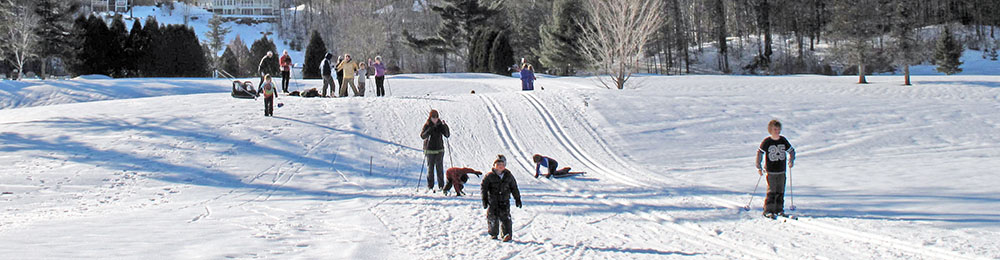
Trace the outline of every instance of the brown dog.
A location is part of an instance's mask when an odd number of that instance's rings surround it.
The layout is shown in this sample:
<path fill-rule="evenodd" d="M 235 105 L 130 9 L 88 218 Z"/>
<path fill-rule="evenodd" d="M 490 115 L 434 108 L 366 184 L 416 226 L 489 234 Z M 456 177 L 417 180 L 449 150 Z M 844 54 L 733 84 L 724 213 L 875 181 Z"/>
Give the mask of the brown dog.
<path fill-rule="evenodd" d="M 448 191 L 453 186 L 456 196 L 462 196 L 463 194 L 464 183 L 465 183 L 469 180 L 468 174 L 474 174 L 481 177 L 482 173 L 473 169 L 469 168 L 461 168 L 453 167 L 446 170 L 446 177 L 447 181 L 445 185 L 444 190 L 446 196 Z"/>

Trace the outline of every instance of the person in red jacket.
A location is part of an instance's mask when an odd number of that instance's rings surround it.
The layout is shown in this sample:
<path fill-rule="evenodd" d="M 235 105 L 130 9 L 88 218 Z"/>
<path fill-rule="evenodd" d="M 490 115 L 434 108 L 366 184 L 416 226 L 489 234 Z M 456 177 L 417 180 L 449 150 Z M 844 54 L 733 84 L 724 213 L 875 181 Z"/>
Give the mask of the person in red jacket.
<path fill-rule="evenodd" d="M 464 184 L 469 180 L 468 174 L 474 174 L 481 177 L 482 173 L 473 169 L 469 168 L 461 168 L 453 167 L 446 170 L 446 177 L 447 181 L 443 190 L 445 195 L 448 196 L 448 190 L 454 187 L 454 189 L 456 196 L 461 196 L 465 193 L 463 192 Z"/>
<path fill-rule="evenodd" d="M 282 83 L 282 89 L 284 93 L 289 93 L 288 88 L 290 77 L 290 73 L 292 64 L 292 60 L 288 54 L 287 50 L 285 50 L 279 60 L 279 64 L 281 69 Z"/>

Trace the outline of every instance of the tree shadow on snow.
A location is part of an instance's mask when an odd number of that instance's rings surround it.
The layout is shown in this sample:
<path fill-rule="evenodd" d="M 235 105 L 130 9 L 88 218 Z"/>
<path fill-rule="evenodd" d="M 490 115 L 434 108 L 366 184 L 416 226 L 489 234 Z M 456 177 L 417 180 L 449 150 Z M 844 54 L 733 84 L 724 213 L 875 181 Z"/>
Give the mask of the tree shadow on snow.
<path fill-rule="evenodd" d="M 95 144 L 72 140 L 69 136 L 104 134 L 128 131 L 138 131 L 136 135 L 154 138 L 171 137 L 179 140 L 232 146 L 238 153 L 265 156 L 277 156 L 292 162 L 300 163 L 316 169 L 332 169 L 368 177 L 400 181 L 400 177 L 382 173 L 369 175 L 368 161 L 355 160 L 344 157 L 338 158 L 336 163 L 324 158 L 333 158 L 333 151 L 307 156 L 289 151 L 257 144 L 245 139 L 237 139 L 211 130 L 215 127 L 176 118 L 164 119 L 132 118 L 136 123 L 114 118 L 93 118 L 81 119 L 59 118 L 55 119 L 17 123 L 42 125 L 46 128 L 57 130 L 65 135 L 54 138 L 50 136 L 0 132 L 0 153 L 38 151 L 44 159 L 63 160 L 92 165 L 111 170 L 153 172 L 150 178 L 168 182 L 235 189 L 243 189 L 289 196 L 312 196 L 318 199 L 350 199 L 360 197 L 375 197 L 369 195 L 316 190 L 290 186 L 279 183 L 266 184 L 245 182 L 244 177 L 254 175 L 249 173 L 237 174 L 214 169 L 207 165 L 203 166 L 189 160 L 175 163 L 166 158 L 158 158 L 154 155 L 146 156 L 130 152 L 102 148 Z M 341 132 L 382 144 L 396 146 L 408 151 L 416 149 L 354 132 L 324 127 L 328 130 Z M 187 148 L 188 152 L 198 153 L 197 148 Z M 186 148 L 170 147 L 165 150 L 181 150 Z M 149 143 L 156 146 L 164 144 Z"/>

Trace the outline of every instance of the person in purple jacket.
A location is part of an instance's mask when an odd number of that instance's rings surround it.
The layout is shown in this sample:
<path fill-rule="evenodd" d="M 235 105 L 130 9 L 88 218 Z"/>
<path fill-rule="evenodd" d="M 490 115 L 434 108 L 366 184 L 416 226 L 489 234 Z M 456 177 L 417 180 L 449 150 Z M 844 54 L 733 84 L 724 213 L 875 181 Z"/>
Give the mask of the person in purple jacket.
<path fill-rule="evenodd" d="M 520 76 L 522 83 L 522 90 L 527 91 L 533 90 L 533 82 L 536 78 L 533 72 L 533 67 L 527 64 L 523 64 L 520 72 Z"/>
<path fill-rule="evenodd" d="M 376 57 L 373 63 L 369 59 L 369 63 L 375 72 L 376 96 L 384 96 L 385 94 L 384 84 L 385 74 L 386 69 L 384 65 L 381 60 L 381 56 L 376 56 Z"/>

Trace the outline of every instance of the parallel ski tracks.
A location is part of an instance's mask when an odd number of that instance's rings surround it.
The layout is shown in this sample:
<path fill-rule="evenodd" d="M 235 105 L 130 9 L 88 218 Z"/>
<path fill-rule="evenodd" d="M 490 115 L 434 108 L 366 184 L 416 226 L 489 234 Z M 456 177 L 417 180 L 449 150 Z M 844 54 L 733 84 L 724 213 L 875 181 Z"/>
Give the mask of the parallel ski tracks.
<path fill-rule="evenodd" d="M 675 222 L 669 217 L 663 217 L 657 214 L 642 212 L 623 212 L 639 218 L 650 220 L 656 223 L 642 223 L 651 230 L 657 230 L 665 227 L 677 232 L 689 235 L 690 238 L 695 238 L 719 248 L 734 252 L 742 256 L 748 256 L 761 259 L 775 257 L 774 253 L 755 248 L 739 247 L 737 242 L 710 234 L 702 230 Z M 494 122 L 495 129 L 500 140 L 509 151 L 513 153 L 512 158 L 518 162 L 524 169 L 530 172 L 530 164 L 527 160 L 528 153 L 524 152 L 519 140 L 515 138 L 506 115 L 493 99 L 485 95 L 481 95 Z M 629 203 L 623 203 L 607 199 L 606 195 L 595 193 L 573 188 L 566 184 L 548 181 L 539 181 L 580 199 L 597 201 L 609 207 L 627 207 Z M 564 146 L 571 142 L 568 136 L 560 131 L 553 130 L 553 127 L 559 127 L 553 118 L 547 118 L 546 121 L 553 134 L 560 135 Z M 605 172 L 604 167 L 590 160 L 589 165 L 598 165 L 594 168 L 605 174 L 614 175 L 613 172 Z M 532 103 L 540 115 L 551 114 L 539 108 L 537 103 Z M 590 158 L 586 155 L 573 154 L 577 158 Z M 616 181 L 622 181 L 627 179 L 618 174 Z M 576 150 L 571 147 L 563 147 L 569 150 Z M 583 253 L 579 251 L 574 253 Z"/>

